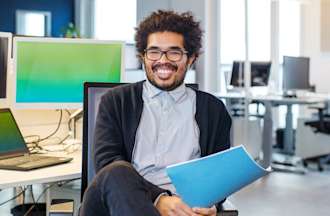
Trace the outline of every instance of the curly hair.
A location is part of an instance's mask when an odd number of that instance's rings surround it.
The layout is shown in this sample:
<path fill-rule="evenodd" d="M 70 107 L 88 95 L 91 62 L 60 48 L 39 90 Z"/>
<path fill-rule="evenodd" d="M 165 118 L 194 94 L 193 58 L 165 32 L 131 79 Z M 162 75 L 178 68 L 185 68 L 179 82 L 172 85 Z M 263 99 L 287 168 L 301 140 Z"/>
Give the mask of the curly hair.
<path fill-rule="evenodd" d="M 193 54 L 197 57 L 200 53 L 201 45 L 202 31 L 200 27 L 200 23 L 194 20 L 194 18 L 191 12 L 185 12 L 180 14 L 173 11 L 158 10 L 157 12 L 154 12 L 143 21 L 139 25 L 136 29 L 135 39 L 136 43 L 136 47 L 138 54 L 143 55 L 147 46 L 148 36 L 153 33 L 158 32 L 165 32 L 165 31 L 178 33 L 184 36 L 184 47 L 187 51 L 190 58 Z"/>

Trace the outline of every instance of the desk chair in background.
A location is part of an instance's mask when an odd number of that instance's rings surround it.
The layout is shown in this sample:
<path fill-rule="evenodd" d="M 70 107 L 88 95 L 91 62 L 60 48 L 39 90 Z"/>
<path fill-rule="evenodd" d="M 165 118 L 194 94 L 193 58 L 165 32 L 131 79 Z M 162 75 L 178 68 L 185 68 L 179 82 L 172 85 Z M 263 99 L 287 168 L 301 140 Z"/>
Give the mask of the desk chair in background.
<path fill-rule="evenodd" d="M 305 125 L 312 127 L 314 129 L 314 133 L 322 133 L 330 136 L 330 114 L 325 111 L 329 108 L 327 106 L 325 107 L 310 107 L 318 110 L 318 119 L 310 121 L 305 122 Z M 309 162 L 317 162 L 319 172 L 324 170 L 324 165 L 329 164 L 330 164 L 330 155 L 322 155 L 317 157 L 306 159 L 302 162 L 305 164 L 303 165 L 307 167 Z"/>
<path fill-rule="evenodd" d="M 82 160 L 82 166 L 81 189 L 81 201 L 85 191 L 89 184 L 92 180 L 95 175 L 95 170 L 92 158 L 92 151 L 91 146 L 93 142 L 93 137 L 96 118 L 100 101 L 102 95 L 112 88 L 125 84 L 126 83 L 105 83 L 89 82 L 84 84 L 84 103 L 83 132 Z M 226 201 L 223 205 L 223 210 L 217 215 L 222 216 L 237 216 L 238 212 L 230 202 Z M 188 84 L 188 86 L 198 89 L 198 84 Z"/>

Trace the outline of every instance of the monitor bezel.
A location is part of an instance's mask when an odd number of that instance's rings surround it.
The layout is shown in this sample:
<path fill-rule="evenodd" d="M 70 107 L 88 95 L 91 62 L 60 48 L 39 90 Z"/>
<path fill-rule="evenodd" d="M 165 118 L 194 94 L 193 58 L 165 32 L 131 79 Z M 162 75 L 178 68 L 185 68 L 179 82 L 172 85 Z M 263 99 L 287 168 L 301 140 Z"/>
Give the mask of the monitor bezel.
<path fill-rule="evenodd" d="M 4 38 L 8 38 L 8 43 L 7 52 L 7 69 L 5 73 L 5 78 L 6 86 L 5 97 L 1 98 L 0 97 L 0 102 L 2 102 L 7 101 L 9 93 L 8 80 L 10 72 L 11 65 L 12 53 L 12 40 L 13 34 L 9 32 L 0 32 L 0 37 Z"/>
<path fill-rule="evenodd" d="M 21 109 L 64 109 L 62 108 L 71 109 L 79 109 L 83 107 L 83 101 L 78 103 L 66 102 L 53 102 L 55 103 L 49 102 L 45 103 L 41 102 L 17 102 L 16 98 L 17 82 L 17 43 L 22 42 L 34 42 L 39 43 L 37 42 L 46 43 L 81 43 L 85 44 L 88 43 L 101 44 L 105 44 L 114 43 L 121 44 L 121 67 L 120 82 L 125 79 L 125 42 L 117 40 L 102 40 L 92 39 L 70 38 L 54 38 L 46 37 L 48 38 L 42 37 L 13 37 L 13 62 L 14 60 L 13 69 L 14 73 L 13 80 L 14 78 L 12 104 L 14 108 Z"/>

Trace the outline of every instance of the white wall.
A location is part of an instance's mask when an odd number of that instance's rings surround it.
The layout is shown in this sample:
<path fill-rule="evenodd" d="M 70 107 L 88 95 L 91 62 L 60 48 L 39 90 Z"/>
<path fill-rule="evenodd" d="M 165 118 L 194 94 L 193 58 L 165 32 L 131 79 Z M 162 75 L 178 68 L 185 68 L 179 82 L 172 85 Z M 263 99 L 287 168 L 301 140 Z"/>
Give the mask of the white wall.
<path fill-rule="evenodd" d="M 302 51 L 302 55 L 311 57 L 310 68 L 310 82 L 316 85 L 316 91 L 319 92 L 330 93 L 330 53 L 321 52 L 320 46 L 321 40 L 320 41 L 321 23 L 320 25 L 321 7 L 320 0 L 315 0 L 311 1 L 307 1 L 307 3 L 302 5 Z"/>

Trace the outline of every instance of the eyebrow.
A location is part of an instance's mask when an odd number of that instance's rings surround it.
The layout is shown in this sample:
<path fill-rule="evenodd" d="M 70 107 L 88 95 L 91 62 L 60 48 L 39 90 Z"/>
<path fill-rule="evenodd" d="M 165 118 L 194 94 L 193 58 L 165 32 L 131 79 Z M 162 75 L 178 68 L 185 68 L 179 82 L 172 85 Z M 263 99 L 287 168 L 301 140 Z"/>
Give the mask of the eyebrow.
<path fill-rule="evenodd" d="M 167 50 L 174 50 L 172 49 L 177 50 L 183 50 L 184 48 L 177 46 L 170 46 L 172 47 L 168 47 Z M 155 46 L 151 46 L 151 47 L 146 48 L 149 49 L 156 49 L 161 50 L 160 47 Z"/>

